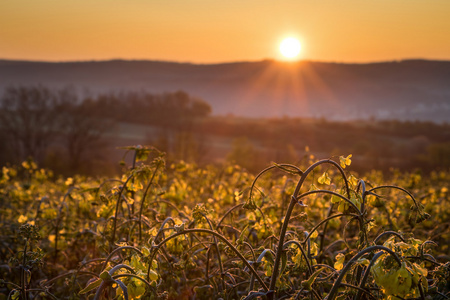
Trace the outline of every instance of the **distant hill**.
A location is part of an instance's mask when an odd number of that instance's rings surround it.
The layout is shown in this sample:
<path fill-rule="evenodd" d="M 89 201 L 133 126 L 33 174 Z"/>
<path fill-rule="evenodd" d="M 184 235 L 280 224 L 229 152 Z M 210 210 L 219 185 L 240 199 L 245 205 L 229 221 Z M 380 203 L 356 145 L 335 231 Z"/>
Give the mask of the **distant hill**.
<path fill-rule="evenodd" d="M 107 91 L 132 90 L 144 90 L 152 93 L 171 92 L 178 90 L 183 90 L 210 103 L 214 114 L 254 117 L 280 117 L 284 116 L 313 117 L 323 117 L 336 120 L 377 118 L 382 119 L 423 120 L 439 122 L 450 122 L 450 61 L 407 60 L 403 61 L 362 64 L 350 64 L 304 61 L 296 63 L 286 63 L 269 60 L 253 62 L 242 62 L 218 64 L 195 64 L 153 61 L 127 61 L 123 60 L 56 63 L 0 60 L 0 92 L 9 85 L 30 85 L 41 84 L 46 86 L 60 88 L 70 85 L 84 92 L 96 93 Z"/>

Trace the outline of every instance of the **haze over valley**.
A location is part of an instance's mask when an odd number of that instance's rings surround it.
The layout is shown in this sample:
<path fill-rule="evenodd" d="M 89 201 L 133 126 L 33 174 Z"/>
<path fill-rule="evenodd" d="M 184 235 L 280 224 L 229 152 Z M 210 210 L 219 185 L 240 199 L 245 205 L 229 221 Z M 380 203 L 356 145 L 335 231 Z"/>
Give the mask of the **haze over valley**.
<path fill-rule="evenodd" d="M 200 98 L 211 105 L 213 115 L 232 115 L 242 117 L 257 117 L 272 118 L 287 116 L 291 117 L 324 118 L 332 120 L 378 119 L 415 120 L 441 122 L 450 122 L 450 61 L 411 60 L 358 64 L 307 61 L 293 62 L 282 62 L 271 60 L 214 64 L 198 64 L 152 61 L 122 60 L 50 63 L 42 62 L 1 60 L 0 65 L 0 92 L 9 86 L 20 86 L 41 85 L 51 88 L 73 87 L 81 94 L 96 94 L 105 92 L 142 91 L 153 93 L 173 92 L 181 90 L 192 96 Z"/>

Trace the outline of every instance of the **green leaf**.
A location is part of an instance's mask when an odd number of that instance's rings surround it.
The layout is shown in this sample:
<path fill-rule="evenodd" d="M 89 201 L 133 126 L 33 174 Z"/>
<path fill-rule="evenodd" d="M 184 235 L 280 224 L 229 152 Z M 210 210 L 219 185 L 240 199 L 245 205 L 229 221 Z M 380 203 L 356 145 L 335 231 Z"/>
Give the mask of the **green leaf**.
<path fill-rule="evenodd" d="M 236 241 L 236 245 L 239 245 L 243 243 L 245 237 L 245 233 L 246 231 L 249 226 L 249 224 L 246 224 L 242 231 L 241 232 L 240 236 L 239 237 Z"/>
<path fill-rule="evenodd" d="M 79 292 L 79 294 L 84 294 L 89 292 L 99 287 L 102 281 L 100 278 L 90 283 L 89 285 Z"/>
<path fill-rule="evenodd" d="M 103 280 L 111 280 L 112 278 L 108 271 L 107 272 L 106 270 L 102 272 L 99 277 Z"/>
<path fill-rule="evenodd" d="M 341 198 L 335 195 L 334 194 L 331 198 L 331 203 L 339 203 L 341 200 Z"/>
<path fill-rule="evenodd" d="M 281 259 L 282 264 L 281 265 L 281 270 L 280 275 L 283 274 L 284 271 L 287 265 L 287 254 L 286 252 L 282 252 Z"/>
<path fill-rule="evenodd" d="M 128 291 L 131 299 L 139 299 L 142 297 L 146 290 L 143 282 L 139 280 L 135 279 L 133 279 L 127 286 Z"/>
<path fill-rule="evenodd" d="M 15 300 L 19 298 L 20 294 L 20 292 L 16 290 L 11 297 L 12 300 Z"/>
<path fill-rule="evenodd" d="M 318 277 L 321 272 L 327 268 L 323 267 L 312 274 L 308 280 L 305 280 L 301 282 L 302 285 L 305 290 L 310 290 L 312 289 L 312 285 L 317 277 Z"/>
<path fill-rule="evenodd" d="M 158 273 L 153 270 L 150 270 L 150 280 L 155 281 L 158 279 Z"/>

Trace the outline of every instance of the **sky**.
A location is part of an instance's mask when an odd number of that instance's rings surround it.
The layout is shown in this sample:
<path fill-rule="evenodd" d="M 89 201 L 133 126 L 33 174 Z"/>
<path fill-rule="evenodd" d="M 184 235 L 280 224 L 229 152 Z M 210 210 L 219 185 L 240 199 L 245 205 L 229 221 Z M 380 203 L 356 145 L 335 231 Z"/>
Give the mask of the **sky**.
<path fill-rule="evenodd" d="M 428 59 L 450 60 L 450 0 L 257 0 L 46 0 L 0 0 L 0 59 L 40 60 L 49 61 L 76 61 L 118 59 L 138 60 L 142 59 L 199 63 L 215 63 L 269 59 L 282 60 L 278 46 L 285 37 L 295 37 L 300 41 L 302 49 L 297 59 L 340 62 L 363 62 L 386 61 L 417 58 Z"/>

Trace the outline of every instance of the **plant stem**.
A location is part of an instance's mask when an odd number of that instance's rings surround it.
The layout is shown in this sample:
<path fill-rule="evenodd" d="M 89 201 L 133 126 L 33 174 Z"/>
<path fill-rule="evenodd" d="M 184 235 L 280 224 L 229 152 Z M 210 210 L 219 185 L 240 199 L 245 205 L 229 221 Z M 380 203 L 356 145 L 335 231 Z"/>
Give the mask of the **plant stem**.
<path fill-rule="evenodd" d="M 153 246 L 152 253 L 150 257 L 149 263 L 149 267 L 147 275 L 147 280 L 148 280 L 150 273 L 152 262 L 154 257 L 159 249 L 166 243 L 170 240 L 178 236 L 186 234 L 201 233 L 206 233 L 211 234 L 215 236 L 225 243 L 232 251 L 236 253 L 236 254 L 255 276 L 265 291 L 268 291 L 268 288 L 266 284 L 252 266 L 245 258 L 238 249 L 236 249 L 232 243 L 228 241 L 225 237 L 218 233 L 214 231 L 206 229 L 195 228 L 193 229 L 186 229 L 180 232 L 174 234 L 168 237 L 162 241 L 158 244 Z"/>
<path fill-rule="evenodd" d="M 142 197 L 141 204 L 139 212 L 139 242 L 141 242 L 142 238 L 142 226 L 141 222 L 143 209 L 146 197 L 150 187 L 152 184 L 158 170 L 159 166 L 159 164 L 158 164 L 155 169 L 150 180 Z"/>
<path fill-rule="evenodd" d="M 322 164 L 330 164 L 336 167 L 339 171 L 343 177 L 345 186 L 346 186 L 347 196 L 350 197 L 350 191 L 347 178 L 343 170 L 340 165 L 335 162 L 331 160 L 322 160 L 315 163 L 308 168 L 302 175 L 296 187 L 287 210 L 281 230 L 275 260 L 274 267 L 271 278 L 269 290 L 274 290 L 278 276 L 278 270 L 280 262 L 283 249 L 284 240 L 286 233 L 290 217 L 295 206 L 298 202 L 297 196 L 307 176 L 317 167 Z M 275 293 L 272 293 L 269 300 L 273 299 Z M 344 197 L 341 195 L 336 193 L 338 197 Z M 329 191 L 331 195 L 333 192 Z M 305 193 L 304 196 L 309 194 Z"/>
<path fill-rule="evenodd" d="M 112 250 L 114 243 L 116 232 L 117 221 L 119 208 L 122 201 L 122 194 L 128 182 L 133 178 L 133 174 L 131 174 L 123 184 L 119 192 L 119 193 L 116 205 L 115 214 L 113 222 L 113 230 L 110 242 L 110 250 Z"/>
<path fill-rule="evenodd" d="M 340 271 L 339 276 L 333 285 L 331 290 L 327 297 L 327 300 L 334 300 L 335 297 L 338 289 L 347 272 L 351 269 L 352 264 L 355 262 L 361 257 L 367 253 L 377 250 L 381 250 L 387 252 L 394 257 L 398 264 L 401 265 L 401 261 L 397 254 L 390 249 L 386 247 L 378 245 L 376 245 L 364 249 L 359 252 L 349 260 L 342 270 Z"/>

